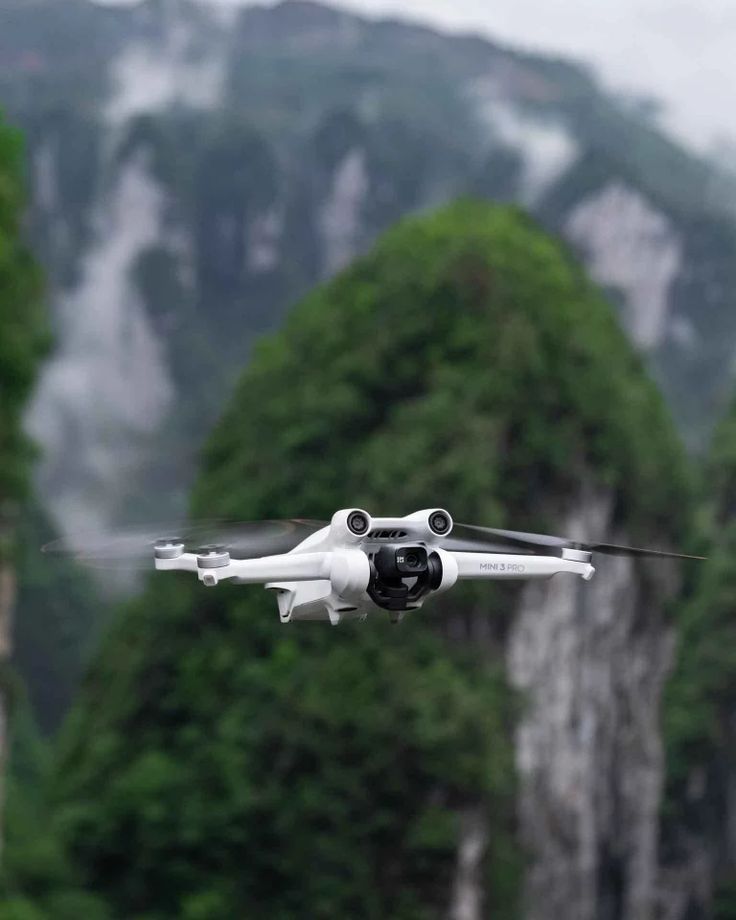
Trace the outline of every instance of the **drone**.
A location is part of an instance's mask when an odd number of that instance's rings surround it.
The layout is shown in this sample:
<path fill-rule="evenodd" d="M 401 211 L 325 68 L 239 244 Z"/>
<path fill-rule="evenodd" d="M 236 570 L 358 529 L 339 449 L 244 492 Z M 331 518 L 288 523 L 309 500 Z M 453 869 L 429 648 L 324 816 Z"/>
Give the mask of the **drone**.
<path fill-rule="evenodd" d="M 421 510 L 403 517 L 372 517 L 364 510 L 355 508 L 336 511 L 329 522 L 298 520 L 193 525 L 188 527 L 188 536 L 154 538 L 138 533 L 110 540 L 58 541 L 43 548 L 48 552 L 71 552 L 79 561 L 103 566 L 121 559 L 137 559 L 150 553 L 146 562 L 160 572 L 181 571 L 195 573 L 203 586 L 212 587 L 227 581 L 237 584 L 261 584 L 276 594 L 281 622 L 321 619 L 335 625 L 346 619 L 364 619 L 375 610 L 387 611 L 392 622 L 398 623 L 407 612 L 419 609 L 429 599 L 446 592 L 461 580 L 549 579 L 557 575 L 573 575 L 590 582 L 596 572 L 592 562 L 594 553 L 640 557 L 664 557 L 674 559 L 701 559 L 705 557 L 604 543 L 585 543 L 561 537 L 469 525 L 456 525 L 448 512 L 442 509 Z M 221 540 L 201 545 L 201 537 L 215 534 Z M 197 550 L 187 550 L 187 543 L 200 538 Z"/>

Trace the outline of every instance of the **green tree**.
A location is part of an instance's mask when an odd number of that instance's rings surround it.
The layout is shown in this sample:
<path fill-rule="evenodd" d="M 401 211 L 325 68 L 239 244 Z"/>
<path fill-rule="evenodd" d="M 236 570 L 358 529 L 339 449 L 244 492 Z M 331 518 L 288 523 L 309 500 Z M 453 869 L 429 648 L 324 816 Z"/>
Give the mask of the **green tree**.
<path fill-rule="evenodd" d="M 45 749 L 37 734 L 21 680 L 12 672 L 6 656 L 12 645 L 12 615 L 15 599 L 15 567 L 18 562 L 17 529 L 28 498 L 33 447 L 22 429 L 23 410 L 48 341 L 41 291 L 41 277 L 23 239 L 21 224 L 24 204 L 23 190 L 22 147 L 20 136 L 0 121 L 0 539 L 0 640 L 3 654 L 0 694 L 4 725 L 11 724 L 10 738 L 5 728 L 0 739 L 7 806 L 4 813 L 0 916 L 4 920 L 71 920 L 82 916 L 95 920 L 104 916 L 97 899 L 80 891 L 73 883 L 73 871 L 64 854 L 62 844 L 50 830 L 40 790 L 45 769 Z"/>
<path fill-rule="evenodd" d="M 697 842 L 714 870 L 715 895 L 712 915 L 719 920 L 728 920 L 736 916 L 736 868 L 729 827 L 733 817 L 732 789 L 736 743 L 733 721 L 736 695 L 736 519 L 736 403 L 717 429 L 704 471 L 708 489 L 701 510 L 701 541 L 709 558 L 700 569 L 678 611 L 678 640 L 676 666 L 666 692 L 664 718 L 668 773 L 664 838 L 666 858 L 675 864 Z"/>
<path fill-rule="evenodd" d="M 26 496 L 33 450 L 22 428 L 22 413 L 36 374 L 39 360 L 47 345 L 48 339 L 42 305 L 40 275 L 23 240 L 20 224 L 24 205 L 22 175 L 22 145 L 19 135 L 0 122 L 0 506 L 7 514 L 17 501 Z"/>
<path fill-rule="evenodd" d="M 57 819 L 86 880 L 126 917 L 437 917 L 445 914 L 457 856 L 461 811 L 469 805 L 485 809 L 491 841 L 485 858 L 487 910 L 512 917 L 523 858 L 514 836 L 514 777 L 511 734 L 517 703 L 504 685 L 498 653 L 514 596 L 506 590 L 457 590 L 442 602 L 392 628 L 381 615 L 334 630 L 323 624 L 279 625 L 272 599 L 257 590 L 224 587 L 208 594 L 186 577 L 158 577 L 111 631 L 64 734 L 56 785 Z M 246 518 L 328 515 L 337 508 L 358 504 L 379 515 L 444 504 L 459 519 L 545 526 L 586 475 L 615 489 L 619 520 L 644 541 L 653 530 L 677 532 L 687 519 L 690 486 L 682 454 L 659 397 L 608 308 L 563 249 L 516 211 L 464 201 L 437 214 L 403 222 L 348 271 L 310 296 L 293 312 L 282 332 L 261 342 L 206 450 L 192 508 L 197 515 Z"/>
<path fill-rule="evenodd" d="M 41 306 L 39 274 L 22 239 L 21 220 L 23 205 L 22 180 L 22 148 L 19 136 L 0 121 L 0 665 L 2 676 L 0 683 L 0 708 L 6 725 L 13 696 L 9 660 L 12 643 L 12 618 L 15 601 L 14 538 L 22 501 L 27 497 L 30 462 L 33 452 L 22 426 L 22 413 L 33 382 L 38 362 L 46 344 L 46 330 Z M 8 753 L 6 732 L 0 739 L 0 779 L 4 781 Z"/>
<path fill-rule="evenodd" d="M 0 121 L 0 567 L 0 638 L 6 655 L 11 646 L 16 653 L 14 663 L 31 688 L 35 710 L 46 730 L 54 728 L 67 705 L 81 668 L 80 659 L 85 637 L 91 633 L 92 606 L 87 582 L 67 561 L 49 560 L 43 568 L 39 567 L 38 547 L 51 528 L 29 493 L 30 477 L 36 450 L 23 429 L 23 415 L 40 363 L 50 342 L 43 301 L 42 276 L 25 242 L 22 224 L 25 200 L 22 136 Z M 11 625 L 11 609 L 16 608 L 16 623 Z"/>

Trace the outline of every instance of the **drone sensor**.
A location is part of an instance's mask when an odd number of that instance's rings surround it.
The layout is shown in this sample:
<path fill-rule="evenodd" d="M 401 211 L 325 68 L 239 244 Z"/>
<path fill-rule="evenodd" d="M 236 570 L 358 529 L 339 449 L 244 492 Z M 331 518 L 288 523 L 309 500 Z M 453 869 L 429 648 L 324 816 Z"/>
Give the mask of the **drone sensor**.
<path fill-rule="evenodd" d="M 447 512 L 439 510 L 432 513 L 429 517 L 429 526 L 433 533 L 439 536 L 444 536 L 448 534 L 452 527 L 452 520 Z"/>
<path fill-rule="evenodd" d="M 370 523 L 368 516 L 363 511 L 355 510 L 348 516 L 347 523 L 348 528 L 354 535 L 361 536 L 367 533 Z"/>

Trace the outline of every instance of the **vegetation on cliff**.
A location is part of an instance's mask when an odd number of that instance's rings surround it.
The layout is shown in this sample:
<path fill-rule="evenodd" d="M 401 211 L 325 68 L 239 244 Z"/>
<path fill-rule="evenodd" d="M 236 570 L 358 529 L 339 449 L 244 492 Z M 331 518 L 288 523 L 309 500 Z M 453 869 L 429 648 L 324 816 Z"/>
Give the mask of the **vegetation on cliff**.
<path fill-rule="evenodd" d="M 489 833 L 484 886 L 489 911 L 512 915 L 522 857 L 514 835 L 514 777 L 511 734 L 516 704 L 504 685 L 497 653 L 514 597 L 505 591 L 457 591 L 445 602 L 392 628 L 382 617 L 334 630 L 325 625 L 279 626 L 271 598 L 260 591 L 226 587 L 207 594 L 185 577 L 158 578 L 111 632 L 66 729 L 55 784 L 58 823 L 89 886 L 103 893 L 120 916 L 170 917 L 295 916 L 434 917 L 445 912 L 455 870 L 462 812 L 470 806 L 486 811 Z M 279 334 L 262 341 L 206 451 L 193 512 L 239 518 L 327 514 L 348 503 L 395 514 L 442 503 L 463 519 L 544 526 L 587 476 L 616 490 L 619 518 L 643 539 L 676 531 L 686 514 L 687 476 L 678 443 L 660 401 L 609 309 L 563 250 L 519 212 L 466 202 L 398 226 L 366 258 L 301 304 Z M 468 642 L 491 619 L 484 642 Z"/>
<path fill-rule="evenodd" d="M 730 828 L 733 817 L 734 748 L 736 741 L 732 714 L 736 705 L 736 533 L 736 404 L 717 429 L 704 472 L 705 491 L 701 514 L 701 541 L 709 557 L 700 570 L 678 612 L 678 658 L 667 692 L 664 716 L 664 732 L 668 756 L 668 792 L 665 804 L 665 857 L 675 864 L 695 848 L 699 848 L 701 861 L 713 869 L 715 896 L 713 916 L 719 920 L 736 918 L 736 860 Z"/>
<path fill-rule="evenodd" d="M 24 407 L 48 339 L 42 303 L 40 276 L 22 238 L 21 223 L 24 204 L 22 174 L 22 145 L 19 135 L 0 120 L 0 582 L 0 643 L 6 656 L 12 641 L 13 592 L 6 589 L 14 580 L 10 573 L 19 560 L 17 530 L 28 495 L 33 447 L 24 433 L 22 423 Z M 64 858 L 62 846 L 44 823 L 43 806 L 38 797 L 44 761 L 43 747 L 37 736 L 21 682 L 12 672 L 6 657 L 1 661 L 0 704 L 3 718 L 0 745 L 4 805 L 2 830 L 3 858 L 0 876 L 0 916 L 5 920 L 36 920 L 52 916 L 64 920 L 79 916 L 96 917 L 90 909 L 97 901 L 75 888 L 73 868 Z M 13 731 L 8 734 L 8 719 Z"/>
<path fill-rule="evenodd" d="M 19 135 L 5 126 L 0 118 L 0 513 L 9 514 L 12 506 L 26 494 L 32 448 L 22 429 L 22 413 L 34 379 L 39 359 L 47 343 L 47 333 L 40 295 L 40 278 L 30 254 L 24 244 L 20 231 L 23 202 L 22 167 L 22 147 Z"/>

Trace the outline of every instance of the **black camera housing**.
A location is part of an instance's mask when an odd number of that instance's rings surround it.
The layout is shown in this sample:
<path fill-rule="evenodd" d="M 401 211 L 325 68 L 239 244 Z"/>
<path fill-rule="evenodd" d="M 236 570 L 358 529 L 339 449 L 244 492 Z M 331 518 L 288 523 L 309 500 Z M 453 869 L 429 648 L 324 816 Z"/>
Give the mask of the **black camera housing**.
<path fill-rule="evenodd" d="M 389 610 L 399 611 L 408 609 L 431 591 L 439 587 L 442 580 L 442 565 L 439 555 L 435 552 L 429 553 L 426 547 L 418 545 L 383 545 L 371 559 L 372 576 L 368 591 L 369 595 L 377 605 Z M 408 579 L 414 579 L 412 584 Z"/>

